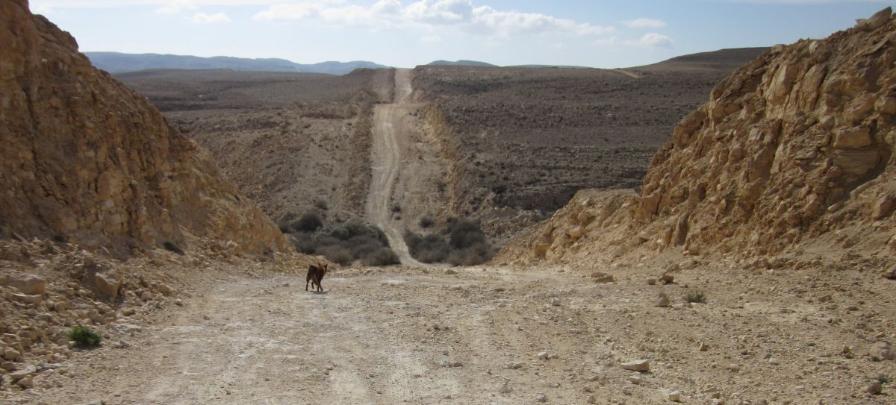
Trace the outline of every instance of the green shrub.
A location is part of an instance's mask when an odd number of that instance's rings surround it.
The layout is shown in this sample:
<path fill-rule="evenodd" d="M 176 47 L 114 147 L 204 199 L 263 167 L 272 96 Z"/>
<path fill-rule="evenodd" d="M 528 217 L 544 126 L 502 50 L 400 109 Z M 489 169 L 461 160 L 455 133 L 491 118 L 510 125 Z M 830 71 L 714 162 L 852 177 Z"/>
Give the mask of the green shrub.
<path fill-rule="evenodd" d="M 444 227 L 440 232 L 422 236 L 409 231 L 405 233 L 404 237 L 412 256 L 419 261 L 426 263 L 448 263 L 458 266 L 468 266 L 481 264 L 487 261 L 493 256 L 494 252 L 478 222 L 455 218 L 451 218 L 446 223 Z"/>
<path fill-rule="evenodd" d="M 304 214 L 297 220 L 292 222 L 290 228 L 294 232 L 306 232 L 304 233 L 314 232 L 323 227 L 323 221 L 320 216 L 320 215 L 315 212 L 309 212 Z"/>
<path fill-rule="evenodd" d="M 400 264 L 400 260 L 393 250 L 387 247 L 383 247 L 362 257 L 362 261 L 365 265 L 379 267 Z"/>
<path fill-rule="evenodd" d="M 318 229 L 313 232 L 299 232 L 292 234 L 290 239 L 297 250 L 302 253 L 323 255 L 332 261 L 344 265 L 348 265 L 359 259 L 364 265 L 381 266 L 397 264 L 399 260 L 389 246 L 385 233 L 377 227 L 355 220 L 348 222 Z"/>
<path fill-rule="evenodd" d="M 68 333 L 69 339 L 75 342 L 75 346 L 79 348 L 94 348 L 100 346 L 102 338 L 100 335 L 88 327 L 80 325 L 75 325 Z"/>
<path fill-rule="evenodd" d="M 689 303 L 705 303 L 706 299 L 705 294 L 701 291 L 696 291 L 694 292 L 688 293 L 686 297 L 686 301 Z"/>

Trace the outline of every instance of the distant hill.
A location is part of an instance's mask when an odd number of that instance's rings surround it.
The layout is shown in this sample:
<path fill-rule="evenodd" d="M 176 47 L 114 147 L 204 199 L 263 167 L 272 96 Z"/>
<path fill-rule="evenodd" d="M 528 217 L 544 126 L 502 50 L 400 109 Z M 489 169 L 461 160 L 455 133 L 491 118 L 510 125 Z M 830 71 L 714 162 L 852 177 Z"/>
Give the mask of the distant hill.
<path fill-rule="evenodd" d="M 650 65 L 639 67 L 646 69 L 681 68 L 733 69 L 741 66 L 757 58 L 769 50 L 769 47 L 754 47 L 750 48 L 735 48 L 684 55 L 672 58 L 665 61 Z"/>
<path fill-rule="evenodd" d="M 310 73 L 319 73 L 337 75 L 343 75 L 360 68 L 368 68 L 372 69 L 387 68 L 386 66 L 366 61 L 358 61 L 342 62 L 330 61 L 313 64 L 298 64 L 288 60 L 271 58 L 259 59 L 228 57 L 201 57 L 181 55 L 149 54 L 131 54 L 112 52 L 85 52 L 87 56 L 95 66 L 111 73 L 122 73 L 146 70 L 167 69 L 201 70 L 222 69 L 241 71 L 293 72 Z"/>
<path fill-rule="evenodd" d="M 488 63 L 479 61 L 465 60 L 450 61 L 444 60 L 439 60 L 431 62 L 427 66 L 462 66 L 485 67 L 496 67 L 498 66 Z"/>

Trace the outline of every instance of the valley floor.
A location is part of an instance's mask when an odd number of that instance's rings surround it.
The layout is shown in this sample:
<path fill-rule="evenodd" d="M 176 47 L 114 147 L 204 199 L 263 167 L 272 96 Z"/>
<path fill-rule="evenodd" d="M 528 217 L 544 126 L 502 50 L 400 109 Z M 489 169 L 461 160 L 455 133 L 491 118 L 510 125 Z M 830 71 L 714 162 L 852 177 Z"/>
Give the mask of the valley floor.
<path fill-rule="evenodd" d="M 405 268 L 337 270 L 324 280 L 326 294 L 305 293 L 303 277 L 272 274 L 255 276 L 224 274 L 150 324 L 107 340 L 101 349 L 76 354 L 56 370 L 39 375 L 32 390 L 0 389 L 0 403 L 195 404 L 199 403 L 326 404 L 462 403 L 467 404 L 507 403 L 666 403 L 669 390 L 677 390 L 685 403 L 791 403 L 798 404 L 893 403 L 896 388 L 884 383 L 883 395 L 869 396 L 865 388 L 878 377 L 896 378 L 896 361 L 873 361 L 874 343 L 894 339 L 894 284 L 873 272 L 827 270 L 762 272 L 706 266 L 676 274 L 676 285 L 648 285 L 647 279 L 659 275 L 647 266 L 614 270 L 616 282 L 599 283 L 587 275 L 561 268 L 526 271 L 492 268 L 422 270 Z M 637 359 L 649 360 L 649 373 L 626 371 L 620 364 Z M 683 297 L 697 290 L 705 292 L 706 304 L 686 304 Z M 661 290 L 671 299 L 671 307 L 655 306 Z"/>

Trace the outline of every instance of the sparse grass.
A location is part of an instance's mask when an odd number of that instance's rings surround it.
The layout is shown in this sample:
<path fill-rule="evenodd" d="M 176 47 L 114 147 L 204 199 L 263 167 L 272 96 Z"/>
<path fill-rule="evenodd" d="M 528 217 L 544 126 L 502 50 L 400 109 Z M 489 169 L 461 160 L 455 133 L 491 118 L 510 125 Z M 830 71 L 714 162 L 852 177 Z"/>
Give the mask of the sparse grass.
<path fill-rule="evenodd" d="M 693 292 L 687 293 L 686 300 L 689 303 L 702 303 L 700 304 L 706 303 L 706 298 L 704 292 L 700 291 L 697 291 Z"/>
<path fill-rule="evenodd" d="M 80 325 L 75 325 L 68 333 L 69 339 L 75 342 L 75 346 L 79 348 L 94 348 L 100 346 L 102 339 L 100 335 L 88 327 Z"/>

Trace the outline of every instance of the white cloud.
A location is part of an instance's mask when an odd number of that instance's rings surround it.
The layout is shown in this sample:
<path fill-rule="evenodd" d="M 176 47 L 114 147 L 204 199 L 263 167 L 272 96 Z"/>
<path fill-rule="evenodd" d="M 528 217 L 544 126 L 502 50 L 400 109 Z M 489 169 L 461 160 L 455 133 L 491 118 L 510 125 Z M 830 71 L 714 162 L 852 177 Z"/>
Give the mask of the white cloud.
<path fill-rule="evenodd" d="M 193 14 L 192 19 L 193 23 L 204 24 L 228 23 L 232 21 L 231 20 L 228 15 L 222 12 L 212 14 L 200 13 Z"/>
<path fill-rule="evenodd" d="M 406 5 L 398 0 L 380 0 L 369 6 L 349 5 L 339 0 L 326 0 L 322 1 L 297 1 L 287 4 L 275 4 L 256 14 L 253 19 L 264 21 L 316 19 L 339 24 L 368 26 L 380 28 L 413 25 L 422 26 L 430 29 L 452 27 L 486 35 L 506 36 L 517 34 L 555 33 L 588 36 L 598 36 L 613 32 L 615 27 L 597 25 L 561 18 L 539 13 L 527 13 L 495 9 L 488 6 L 475 6 L 471 0 L 417 0 Z"/>
<path fill-rule="evenodd" d="M 631 45 L 647 47 L 668 47 L 672 45 L 672 39 L 665 35 L 657 33 L 651 32 L 643 35 L 640 39 L 633 41 L 627 41 L 627 44 Z"/>
<path fill-rule="evenodd" d="M 667 24 L 661 20 L 649 18 L 639 18 L 623 22 L 628 28 L 643 29 L 645 28 L 650 29 L 657 29 L 666 27 Z"/>

